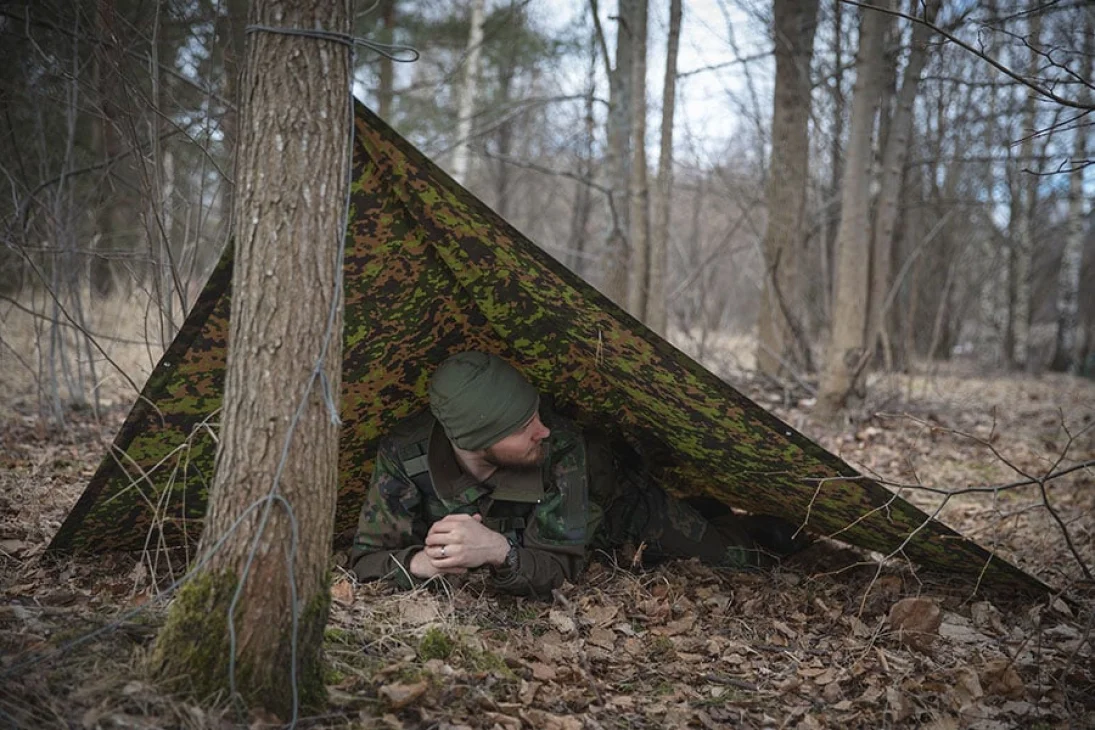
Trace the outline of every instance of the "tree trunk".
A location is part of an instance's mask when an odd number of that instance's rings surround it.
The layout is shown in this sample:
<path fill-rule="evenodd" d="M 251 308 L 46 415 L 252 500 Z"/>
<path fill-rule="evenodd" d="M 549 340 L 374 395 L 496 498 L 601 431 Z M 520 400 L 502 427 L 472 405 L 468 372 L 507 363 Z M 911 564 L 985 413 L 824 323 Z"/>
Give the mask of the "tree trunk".
<path fill-rule="evenodd" d="M 457 140 L 453 160 L 453 178 L 462 185 L 468 185 L 469 157 L 469 142 L 471 137 L 473 116 L 475 111 L 479 70 L 479 62 L 483 40 L 484 12 L 485 0 L 473 0 L 471 8 L 470 26 L 458 114 Z"/>
<path fill-rule="evenodd" d="M 596 89 L 596 53 L 597 43 L 596 34 L 592 33 L 591 39 L 587 86 L 584 102 L 583 136 L 577 164 L 578 180 L 573 191 L 575 195 L 566 255 L 569 268 L 577 274 L 583 277 L 586 266 L 586 240 L 592 204 L 591 187 L 594 175 L 593 166 L 593 151 L 595 132 L 594 108 Z"/>
<path fill-rule="evenodd" d="M 890 17 L 883 12 L 863 7 L 849 135 L 842 186 L 842 208 L 837 243 L 832 332 L 819 388 L 818 412 L 822 417 L 831 416 L 842 408 L 858 386 L 857 365 L 863 353 L 866 335 L 870 244 L 869 188 L 873 130 L 882 84 L 879 71 L 883 61 L 883 42 Z M 879 0 L 871 4 L 882 9 L 890 8 L 890 0 Z"/>
<path fill-rule="evenodd" d="M 1072 170 L 1069 177 L 1067 234 L 1058 277 L 1058 293 L 1056 301 L 1056 313 L 1057 325 L 1053 357 L 1050 366 L 1054 371 L 1063 372 L 1076 369 L 1079 339 L 1076 326 L 1078 300 L 1082 281 L 1080 277 L 1084 237 L 1084 171 L 1087 165 L 1089 125 L 1075 124 L 1073 131 Z M 1082 78 L 1095 79 L 1095 13 L 1089 11 L 1083 14 L 1086 19 L 1082 57 L 1086 59 L 1086 70 L 1081 70 L 1079 74 Z M 1089 86 L 1080 91 L 1081 101 L 1090 103 L 1092 96 Z"/>
<path fill-rule="evenodd" d="M 379 61 L 378 115 L 391 125 L 392 104 L 394 95 L 394 61 L 389 55 L 381 55 Z M 380 39 L 382 43 L 390 45 L 394 43 L 394 34 L 396 15 L 396 0 L 380 0 L 380 15 L 382 27 Z"/>
<path fill-rule="evenodd" d="M 1013 163 L 1014 178 L 1012 188 L 1013 203 L 1011 209 L 1007 277 L 1007 319 L 1003 343 L 1005 364 L 1012 369 L 1018 368 L 1026 360 L 1030 319 L 1030 284 L 1032 248 L 1032 217 L 1036 204 L 1038 177 L 1022 171 L 1023 166 L 1030 164 L 1033 156 L 1036 116 L 1037 92 L 1027 88 L 1021 124 L 1020 162 Z M 1036 78 L 1042 59 L 1040 52 L 1041 16 L 1036 10 L 1030 14 L 1030 35 L 1026 42 L 1031 49 L 1028 73 L 1031 78 Z"/>
<path fill-rule="evenodd" d="M 1078 342 L 1076 360 L 1076 368 L 1081 375 L 1095 378 L 1095 286 L 1088 285 L 1080 288 L 1078 295 L 1077 310 L 1077 320 Z M 1095 212 L 1088 217 L 1088 232 L 1085 239 L 1080 271 L 1080 281 L 1095 282 Z"/>
<path fill-rule="evenodd" d="M 667 44 L 666 66 L 663 89 L 662 110 L 658 171 L 655 186 L 656 191 L 653 209 L 653 224 L 650 247 L 649 288 L 647 307 L 647 323 L 651 329 L 663 336 L 667 335 L 667 313 L 666 290 L 670 217 L 673 188 L 673 157 L 672 153 L 675 111 L 675 96 L 680 33 L 683 12 L 681 0 L 670 0 L 669 30 Z"/>
<path fill-rule="evenodd" d="M 757 369 L 764 374 L 778 378 L 786 367 L 797 371 L 805 369 L 804 336 L 796 307 L 801 298 L 798 272 L 804 247 L 807 182 L 809 177 L 809 126 L 812 87 L 810 73 L 817 19 L 818 4 L 816 0 L 776 0 L 774 4 L 774 25 L 776 69 L 773 109 L 771 154 L 767 176 L 767 226 L 764 237 L 765 278 L 758 323 Z"/>
<path fill-rule="evenodd" d="M 124 234 L 130 217 L 128 210 L 129 199 L 125 192 L 129 187 L 115 182 L 122 170 L 130 167 L 130 161 L 124 161 L 112 167 L 102 185 L 102 197 L 97 207 L 95 243 L 89 270 L 92 292 L 101 297 L 107 297 L 116 290 L 114 257 L 124 248 L 130 248 L 131 240 Z M 104 161 L 117 160 L 122 152 L 122 143 L 117 129 L 119 112 L 118 106 L 120 71 L 118 67 L 120 60 L 117 44 L 97 44 L 94 59 L 94 65 L 99 104 L 99 116 L 95 123 L 92 138 L 98 157 Z M 114 0 L 96 0 L 96 33 L 105 38 L 117 37 L 117 13 Z"/>
<path fill-rule="evenodd" d="M 832 0 L 834 21 L 833 48 L 834 77 L 832 83 L 832 135 L 829 150 L 828 202 L 820 213 L 826 218 L 826 234 L 821 242 L 822 254 L 820 258 L 822 267 L 821 295 L 819 299 L 824 316 L 821 320 L 831 326 L 832 305 L 835 279 L 836 243 L 840 219 L 840 208 L 839 204 L 840 184 L 844 171 L 844 139 L 846 100 L 845 93 L 844 4 L 842 0 Z"/>
<path fill-rule="evenodd" d="M 648 294 L 650 221 L 648 171 L 645 141 L 646 135 L 646 86 L 648 15 L 648 0 L 635 0 L 631 102 L 632 158 L 628 188 L 630 203 L 630 243 L 631 257 L 628 275 L 628 309 L 633 316 L 642 321 L 646 320 L 646 305 Z"/>
<path fill-rule="evenodd" d="M 496 177 L 495 211 L 504 219 L 508 219 L 509 215 L 511 184 L 509 159 L 512 151 L 513 135 L 513 120 L 507 117 L 499 124 L 496 135 L 498 154 Z M 513 70 L 517 60 L 511 58 L 511 63 L 505 64 L 499 71 L 497 106 L 502 109 L 509 109 L 513 78 Z"/>
<path fill-rule="evenodd" d="M 628 187 L 630 175 L 632 129 L 631 131 L 632 29 L 635 0 L 619 0 L 618 7 L 616 56 L 614 69 L 606 69 L 609 77 L 610 93 L 606 135 L 607 144 L 606 167 L 608 174 L 610 228 L 605 246 L 602 270 L 604 279 L 603 290 L 608 297 L 622 307 L 628 304 L 628 274 L 630 259 L 629 233 L 630 221 Z"/>
<path fill-rule="evenodd" d="M 223 193 L 220 201 L 223 230 L 227 231 L 231 226 L 231 218 L 234 208 L 235 182 L 237 178 L 234 152 L 238 150 L 239 118 L 244 100 L 241 92 L 247 37 L 246 30 L 248 9 L 246 0 L 227 0 L 225 14 L 222 18 L 221 42 L 225 47 L 223 58 L 225 85 L 222 93 L 231 106 L 225 110 L 222 122 L 223 140 L 230 164 L 231 178 L 223 182 Z"/>
<path fill-rule="evenodd" d="M 316 707 L 324 698 L 320 653 L 329 600 L 328 573 L 337 483 L 338 429 L 324 394 L 337 402 L 341 387 L 341 269 L 339 243 L 344 235 L 349 145 L 349 48 L 325 39 L 261 32 L 250 37 L 244 88 L 235 216 L 235 254 L 224 406 L 216 469 L 200 550 L 208 559 L 176 597 L 152 654 L 152 669 L 164 682 L 202 697 L 234 688 L 244 700 L 286 719 L 296 720 L 300 707 Z M 350 33 L 348 3 L 296 0 L 252 0 L 251 24 Z"/>
<path fill-rule="evenodd" d="M 913 118 L 913 106 L 917 97 L 921 74 L 926 63 L 928 46 L 932 32 L 928 24 L 933 24 L 941 0 L 929 0 L 924 9 L 924 23 L 913 23 L 910 51 L 887 136 L 883 156 L 880 187 L 876 209 L 871 250 L 871 282 L 866 346 L 871 352 L 882 339 L 892 281 L 894 234 L 898 216 L 898 204 L 902 196 L 905 161 L 907 157 Z"/>

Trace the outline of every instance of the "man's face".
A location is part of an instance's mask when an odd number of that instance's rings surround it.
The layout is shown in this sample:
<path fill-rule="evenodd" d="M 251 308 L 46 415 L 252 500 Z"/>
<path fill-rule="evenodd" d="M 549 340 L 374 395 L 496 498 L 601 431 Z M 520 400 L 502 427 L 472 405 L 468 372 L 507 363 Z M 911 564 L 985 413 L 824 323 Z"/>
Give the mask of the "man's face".
<path fill-rule="evenodd" d="M 486 461 L 498 467 L 523 468 L 538 466 L 544 461 L 545 449 L 542 442 L 550 435 L 550 431 L 541 421 L 537 412 L 525 425 L 486 449 L 483 455 Z"/>

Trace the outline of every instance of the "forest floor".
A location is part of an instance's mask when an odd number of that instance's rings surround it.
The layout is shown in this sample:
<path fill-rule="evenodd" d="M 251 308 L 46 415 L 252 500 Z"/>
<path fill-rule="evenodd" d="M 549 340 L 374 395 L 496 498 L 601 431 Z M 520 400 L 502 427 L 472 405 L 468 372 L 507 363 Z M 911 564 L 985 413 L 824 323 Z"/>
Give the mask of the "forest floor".
<path fill-rule="evenodd" d="M 940 519 L 1038 577 L 1059 593 L 1025 603 L 1013 596 L 971 594 L 971 586 L 931 582 L 908 566 L 892 565 L 823 540 L 770 573 L 741 574 L 685 561 L 644 570 L 610 561 L 595 563 L 577 585 L 567 585 L 549 602 L 491 596 L 477 578 L 402 594 L 381 584 L 359 585 L 337 570 L 325 650 L 330 701 L 325 712 L 302 721 L 299 727 L 412 728 L 856 728 L 911 727 L 989 729 L 1095 727 L 1095 585 L 1087 573 L 1095 564 L 1095 468 L 1089 466 L 1039 484 L 951 496 L 939 510 Z M 163 693 L 150 683 L 141 665 L 165 611 L 160 587 L 171 577 L 151 574 L 139 555 L 53 561 L 43 550 L 81 492 L 129 407 L 121 396 L 99 416 L 69 411 L 64 429 L 40 419 L 33 391 L 9 380 L 0 388 L 0 728 L 266 728 L 262 716 L 243 716 L 215 698 L 201 705 Z M 1095 382 L 1057 375 L 984 377 L 953 363 L 929 376 L 889 376 L 872 383 L 870 403 L 838 426 L 810 421 L 810 399 L 767 391 L 738 376 L 735 384 L 778 415 L 864 472 L 892 482 L 952 489 L 1010 484 L 1095 459 Z M 901 493 L 931 513 L 943 496 L 911 486 Z M 927 618 L 924 635 L 902 631 Z"/>

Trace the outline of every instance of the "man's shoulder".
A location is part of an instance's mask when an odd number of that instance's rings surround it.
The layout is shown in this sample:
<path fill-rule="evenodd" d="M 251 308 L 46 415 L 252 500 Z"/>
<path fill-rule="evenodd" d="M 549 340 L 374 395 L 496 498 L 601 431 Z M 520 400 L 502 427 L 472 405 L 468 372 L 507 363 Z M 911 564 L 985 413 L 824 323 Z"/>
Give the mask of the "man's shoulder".
<path fill-rule="evenodd" d="M 541 414 L 541 419 L 551 432 L 549 439 L 553 453 L 560 454 L 571 452 L 574 446 L 584 443 L 586 439 L 586 434 L 584 430 L 579 424 L 567 417 L 552 410 L 545 409 Z"/>
<path fill-rule="evenodd" d="M 419 441 L 428 439 L 436 423 L 436 419 L 428 407 L 399 420 L 388 432 L 382 440 L 398 447 L 413 444 Z"/>

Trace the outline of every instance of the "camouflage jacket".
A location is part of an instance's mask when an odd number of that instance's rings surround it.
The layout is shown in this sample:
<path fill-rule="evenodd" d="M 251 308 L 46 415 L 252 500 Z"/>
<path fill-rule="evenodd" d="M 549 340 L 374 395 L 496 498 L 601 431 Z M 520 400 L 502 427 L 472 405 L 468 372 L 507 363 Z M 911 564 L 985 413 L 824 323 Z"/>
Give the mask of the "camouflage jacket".
<path fill-rule="evenodd" d="M 584 566 L 587 551 L 602 520 L 602 502 L 591 497 L 612 498 L 611 456 L 598 444 L 590 444 L 575 424 L 551 413 L 541 414 L 551 432 L 542 466 L 525 470 L 501 468 L 482 484 L 460 468 L 448 439 L 428 409 L 403 421 L 380 443 L 370 487 L 360 517 L 350 559 L 359 580 L 392 578 L 406 587 L 415 582 L 409 571 L 411 557 L 422 548 L 431 524 L 450 513 L 482 514 L 484 524 L 517 542 L 519 559 L 517 569 L 491 568 L 489 580 L 497 590 L 512 594 L 545 596 L 565 580 L 574 580 Z"/>

